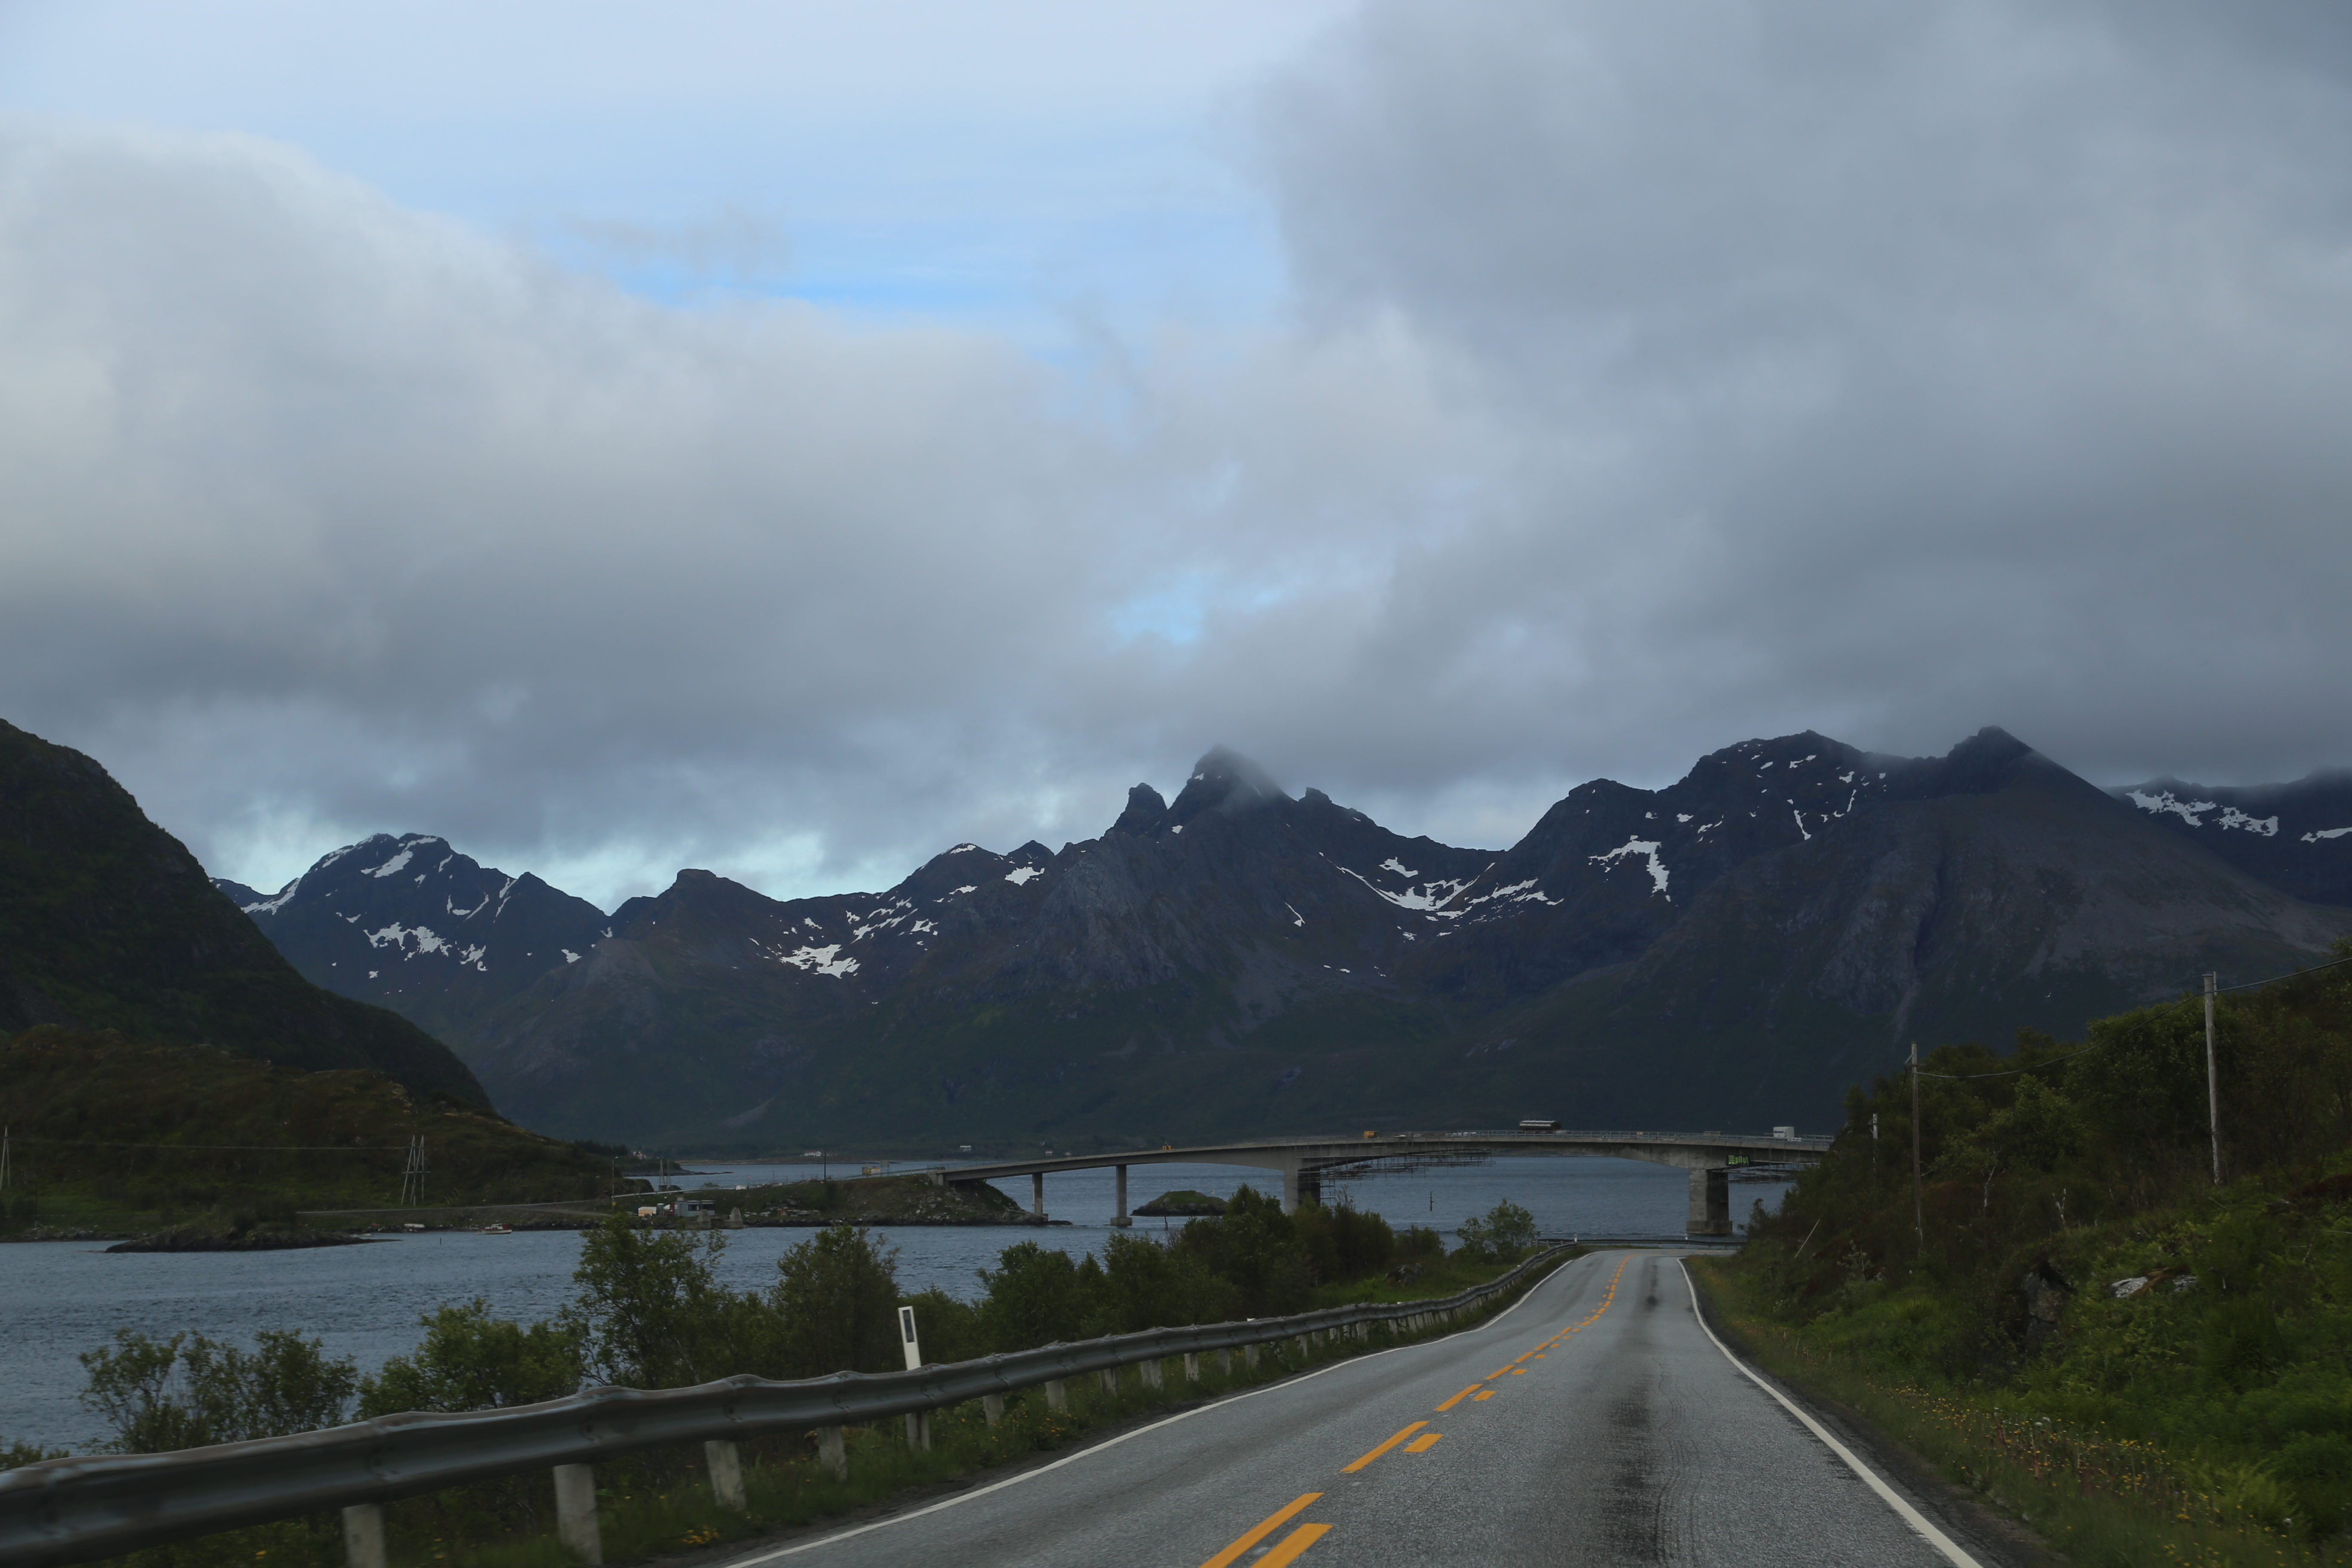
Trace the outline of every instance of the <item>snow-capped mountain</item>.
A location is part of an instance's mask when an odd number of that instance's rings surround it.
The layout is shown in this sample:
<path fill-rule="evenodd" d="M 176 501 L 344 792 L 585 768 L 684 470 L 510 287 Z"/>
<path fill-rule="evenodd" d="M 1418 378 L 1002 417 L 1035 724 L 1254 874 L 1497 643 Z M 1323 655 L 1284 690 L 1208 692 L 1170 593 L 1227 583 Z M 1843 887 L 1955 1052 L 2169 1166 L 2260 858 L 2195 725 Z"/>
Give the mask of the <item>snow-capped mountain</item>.
<path fill-rule="evenodd" d="M 2088 1018 L 2161 994 L 2212 966 L 2254 979 L 2321 952 L 2352 921 L 2283 889 L 2281 868 L 2233 862 L 2132 800 L 2113 798 L 1996 730 L 1931 759 L 1876 756 L 1811 732 L 1726 748 L 1656 792 L 1601 781 L 1576 789 L 1507 851 L 1406 839 L 1312 788 L 1294 798 L 1249 761 L 1220 749 L 1203 756 L 1172 803 L 1142 784 L 1102 837 L 1053 850 L 955 845 L 887 891 L 778 901 L 704 870 L 605 915 L 541 883 L 482 869 L 436 838 L 374 839 L 331 857 L 275 897 L 240 896 L 308 974 L 429 1023 L 467 1058 L 510 1115 L 570 1135 L 778 1145 L 858 1137 L 1223 1134 L 1274 1128 L 1486 1125 L 1536 1112 L 1597 1125 L 1759 1126 L 1826 1120 L 1847 1082 L 1890 1067 L 1911 1038 L 2004 1040 L 2020 1026 L 2071 1035 Z"/>
<path fill-rule="evenodd" d="M 449 1040 L 463 1036 L 473 1020 L 507 997 L 528 988 L 550 967 L 580 962 L 611 924 L 603 911 L 527 874 L 516 878 L 480 865 L 436 836 L 378 836 L 327 855 L 274 895 L 221 879 L 215 880 L 308 977 L 341 994 L 390 1007 Z"/>

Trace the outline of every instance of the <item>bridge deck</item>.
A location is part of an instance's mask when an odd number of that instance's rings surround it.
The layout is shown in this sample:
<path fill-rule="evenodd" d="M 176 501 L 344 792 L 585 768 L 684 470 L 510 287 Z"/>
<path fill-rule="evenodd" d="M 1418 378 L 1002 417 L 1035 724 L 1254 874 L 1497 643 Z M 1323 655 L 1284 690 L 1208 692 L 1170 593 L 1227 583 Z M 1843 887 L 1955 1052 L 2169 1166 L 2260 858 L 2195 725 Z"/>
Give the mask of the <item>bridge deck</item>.
<path fill-rule="evenodd" d="M 1647 1130 L 1408 1133 L 1375 1137 L 1306 1136 L 1084 1154 L 1069 1154 L 931 1168 L 944 1180 L 962 1182 L 1157 1163 L 1235 1164 L 1291 1172 L 1323 1171 L 1374 1162 L 1465 1155 L 1540 1154 L 1633 1158 L 1689 1169 L 1727 1167 L 1737 1155 L 1745 1163 L 1814 1163 L 1826 1152 L 1833 1139 L 1822 1135 L 1785 1138 L 1768 1133 L 1675 1132 Z"/>

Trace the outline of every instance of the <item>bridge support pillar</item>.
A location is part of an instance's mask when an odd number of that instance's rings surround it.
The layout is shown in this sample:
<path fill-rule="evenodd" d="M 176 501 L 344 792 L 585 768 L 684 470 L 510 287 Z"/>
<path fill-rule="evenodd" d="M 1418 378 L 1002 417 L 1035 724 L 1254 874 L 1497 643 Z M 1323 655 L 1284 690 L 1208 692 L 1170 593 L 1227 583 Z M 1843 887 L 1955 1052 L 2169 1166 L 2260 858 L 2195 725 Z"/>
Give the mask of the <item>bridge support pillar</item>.
<path fill-rule="evenodd" d="M 1320 1205 L 1321 1173 L 1320 1169 L 1304 1169 L 1302 1162 L 1294 1156 L 1282 1166 L 1283 1189 L 1282 1207 L 1285 1214 L 1295 1214 L 1301 1204 Z"/>
<path fill-rule="evenodd" d="M 1722 1167 L 1701 1167 L 1689 1170 L 1689 1215 L 1685 1233 L 1694 1236 L 1727 1236 L 1733 1234 L 1728 1187 L 1728 1169 Z"/>
<path fill-rule="evenodd" d="M 1115 1226 L 1131 1226 L 1129 1194 L 1129 1167 L 1125 1165 L 1115 1166 L 1116 1197 L 1116 1215 L 1110 1223 Z"/>
<path fill-rule="evenodd" d="M 342 1510 L 342 1520 L 348 1568 L 386 1568 L 387 1561 L 384 1542 L 382 1510 L 379 1504 L 354 1504 Z"/>
<path fill-rule="evenodd" d="M 1044 1172 L 1032 1173 L 1033 1188 L 1032 1212 L 1041 1217 L 1045 1215 Z"/>
<path fill-rule="evenodd" d="M 552 1467 L 559 1540 L 585 1564 L 602 1564 L 601 1537 L 593 1465 L 570 1464 Z"/>

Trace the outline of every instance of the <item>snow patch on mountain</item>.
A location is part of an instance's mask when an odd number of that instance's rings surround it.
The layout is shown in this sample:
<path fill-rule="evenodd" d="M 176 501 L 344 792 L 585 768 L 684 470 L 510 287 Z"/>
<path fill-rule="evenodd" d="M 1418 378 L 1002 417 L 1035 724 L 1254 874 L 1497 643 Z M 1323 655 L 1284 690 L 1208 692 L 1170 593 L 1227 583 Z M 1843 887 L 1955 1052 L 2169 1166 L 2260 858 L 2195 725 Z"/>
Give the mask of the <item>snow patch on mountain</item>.
<path fill-rule="evenodd" d="M 1589 857 L 1591 861 L 1608 868 L 1625 858 L 1639 858 L 1645 860 L 1656 893 L 1668 897 L 1669 872 L 1661 855 L 1662 842 L 1632 837 L 1623 845 L 1603 854 Z M 1801 813 L 1799 813 L 1799 826 L 1802 832 Z"/>
<path fill-rule="evenodd" d="M 2352 826 L 2308 832 L 2301 836 L 2301 842 L 2311 843 L 2333 839 L 2352 834 Z"/>
<path fill-rule="evenodd" d="M 2203 823 L 2200 814 L 2218 809 L 2218 803 L 2210 801 L 2183 802 L 2169 790 L 2150 795 L 2137 790 L 2126 791 L 2127 799 L 2141 809 L 2153 815 L 2171 814 L 2179 816 L 2190 826 L 2202 826 Z"/>
<path fill-rule="evenodd" d="M 413 857 L 413 849 L 404 847 L 397 854 L 378 867 L 367 869 L 362 873 L 381 879 L 389 877 L 404 868 L 410 862 Z"/>
<path fill-rule="evenodd" d="M 273 899 L 240 906 L 242 911 L 249 915 L 277 913 L 299 892 L 302 879 L 299 878 L 289 884 Z"/>
<path fill-rule="evenodd" d="M 1028 880 L 1045 875 L 1044 868 L 1024 866 L 1007 873 L 1003 879 L 1017 886 L 1024 885 Z"/>
<path fill-rule="evenodd" d="M 1400 908 L 1423 912 L 1438 910 L 1465 885 L 1462 879 L 1431 881 L 1420 889 L 1409 888 L 1398 893 L 1380 888 L 1362 874 L 1346 867 L 1334 867 L 1344 874 L 1352 877 L 1381 899 Z M 1391 860 L 1385 869 L 1396 864 Z"/>
<path fill-rule="evenodd" d="M 2224 806 L 2213 800 L 2183 801 L 2168 789 L 2152 795 L 2137 789 L 2125 792 L 2126 797 L 2141 809 L 2153 815 L 2175 815 L 2193 828 L 2205 826 L 2203 814 L 2221 811 L 2218 826 L 2225 830 L 2243 830 L 2261 837 L 2276 837 L 2280 819 L 2275 816 L 2264 818 L 2255 817 L 2235 806 Z"/>
<path fill-rule="evenodd" d="M 841 944 L 835 943 L 819 947 L 803 947 L 791 953 L 776 955 L 780 963 L 834 978 L 844 978 L 857 972 L 860 966 L 856 958 L 841 955 Z"/>

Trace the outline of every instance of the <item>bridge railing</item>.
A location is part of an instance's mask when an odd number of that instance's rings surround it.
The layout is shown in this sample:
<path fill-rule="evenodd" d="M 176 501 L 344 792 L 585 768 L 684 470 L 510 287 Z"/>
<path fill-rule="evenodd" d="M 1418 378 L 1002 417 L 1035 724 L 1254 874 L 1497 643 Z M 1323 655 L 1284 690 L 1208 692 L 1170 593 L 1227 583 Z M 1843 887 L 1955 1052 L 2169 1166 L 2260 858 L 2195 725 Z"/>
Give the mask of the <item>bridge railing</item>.
<path fill-rule="evenodd" d="M 1492 1282 L 1441 1299 L 1335 1308 L 1280 1318 L 1155 1330 L 879 1375 L 851 1373 L 789 1383 L 740 1375 L 695 1386 L 655 1391 L 604 1386 L 541 1404 L 458 1414 L 409 1413 L 285 1436 L 156 1454 L 66 1458 L 0 1471 L 0 1564 L 73 1563 L 272 1521 L 342 1509 L 351 1568 L 383 1568 L 383 1503 L 545 1467 L 555 1471 L 559 1535 L 589 1563 L 600 1562 L 592 1466 L 622 1454 L 702 1440 L 719 1501 L 742 1508 L 738 1439 L 768 1432 L 815 1430 L 821 1459 L 846 1477 L 841 1429 L 982 1399 L 993 1426 L 1006 1393 L 1044 1384 L 1049 1405 L 1062 1405 L 1065 1379 L 1142 1365 L 1147 1384 L 1160 1386 L 1163 1361 L 1181 1355 L 1195 1379 L 1201 1353 L 1243 1350 L 1254 1363 L 1255 1346 L 1342 1333 L 1363 1338 L 1376 1323 L 1402 1323 L 1411 1332 L 1458 1320 L 1572 1250 L 1554 1244 Z"/>

